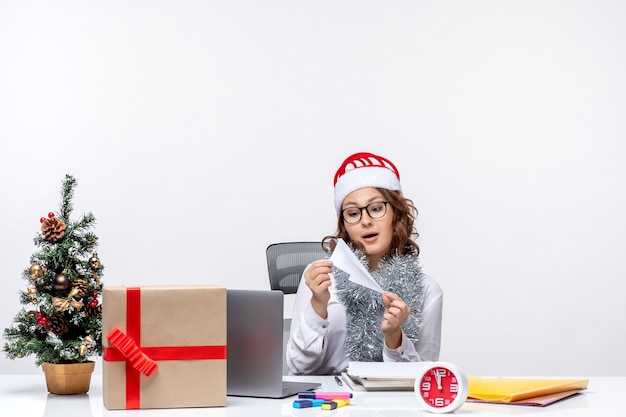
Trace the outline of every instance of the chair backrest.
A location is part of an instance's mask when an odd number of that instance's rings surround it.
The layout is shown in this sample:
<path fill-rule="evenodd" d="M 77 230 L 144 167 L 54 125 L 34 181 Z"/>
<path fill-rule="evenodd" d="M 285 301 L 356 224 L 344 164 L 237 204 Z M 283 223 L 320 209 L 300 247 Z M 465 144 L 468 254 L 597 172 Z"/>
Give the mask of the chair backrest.
<path fill-rule="evenodd" d="M 287 294 L 293 294 L 297 292 L 298 285 L 306 266 L 310 263 L 317 260 L 324 259 L 327 255 L 320 242 L 284 242 L 282 243 L 275 243 L 267 246 L 266 253 L 270 284 L 272 290 L 280 290 Z"/>

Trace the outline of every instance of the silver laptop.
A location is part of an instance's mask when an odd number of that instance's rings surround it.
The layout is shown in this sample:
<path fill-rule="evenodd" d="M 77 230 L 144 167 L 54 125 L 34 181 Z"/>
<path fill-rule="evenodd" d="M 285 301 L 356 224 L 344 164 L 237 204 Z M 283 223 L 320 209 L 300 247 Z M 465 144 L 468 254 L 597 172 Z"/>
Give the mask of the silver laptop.
<path fill-rule="evenodd" d="M 283 381 L 282 377 L 283 355 L 283 309 L 284 293 L 276 290 L 241 290 L 227 289 L 227 395 L 238 396 L 272 398 L 284 398 L 301 392 L 318 388 L 320 383 Z"/>

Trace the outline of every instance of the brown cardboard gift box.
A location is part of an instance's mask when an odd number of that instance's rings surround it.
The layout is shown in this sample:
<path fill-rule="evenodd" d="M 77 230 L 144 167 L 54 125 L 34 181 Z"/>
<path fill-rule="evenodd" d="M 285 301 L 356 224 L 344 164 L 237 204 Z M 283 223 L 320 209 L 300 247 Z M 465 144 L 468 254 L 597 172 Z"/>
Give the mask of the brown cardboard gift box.
<path fill-rule="evenodd" d="M 102 316 L 103 332 L 103 399 L 106 409 L 128 409 L 206 407 L 226 406 L 226 289 L 216 285 L 156 286 L 137 287 L 105 286 L 103 290 Z"/>

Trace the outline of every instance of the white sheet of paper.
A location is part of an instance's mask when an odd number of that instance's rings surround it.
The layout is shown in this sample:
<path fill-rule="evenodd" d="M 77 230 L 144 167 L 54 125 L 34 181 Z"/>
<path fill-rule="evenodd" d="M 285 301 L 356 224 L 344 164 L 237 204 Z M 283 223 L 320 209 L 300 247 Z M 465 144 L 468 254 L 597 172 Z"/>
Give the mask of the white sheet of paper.
<path fill-rule="evenodd" d="M 330 258 L 333 264 L 333 265 L 349 274 L 349 280 L 357 284 L 364 286 L 380 293 L 386 293 L 372 277 L 365 267 L 360 262 L 342 239 L 337 239 L 337 245 Z"/>

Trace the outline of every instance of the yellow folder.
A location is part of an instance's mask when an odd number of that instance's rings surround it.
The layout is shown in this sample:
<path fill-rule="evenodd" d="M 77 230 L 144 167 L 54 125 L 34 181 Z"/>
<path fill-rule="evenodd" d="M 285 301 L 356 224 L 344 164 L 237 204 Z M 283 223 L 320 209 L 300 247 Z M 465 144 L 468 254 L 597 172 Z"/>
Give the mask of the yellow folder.
<path fill-rule="evenodd" d="M 471 377 L 468 377 L 468 384 L 469 390 L 468 397 L 491 402 L 498 402 L 507 403 L 568 391 L 587 389 L 588 379 L 566 379 L 514 378 L 503 378 Z"/>

